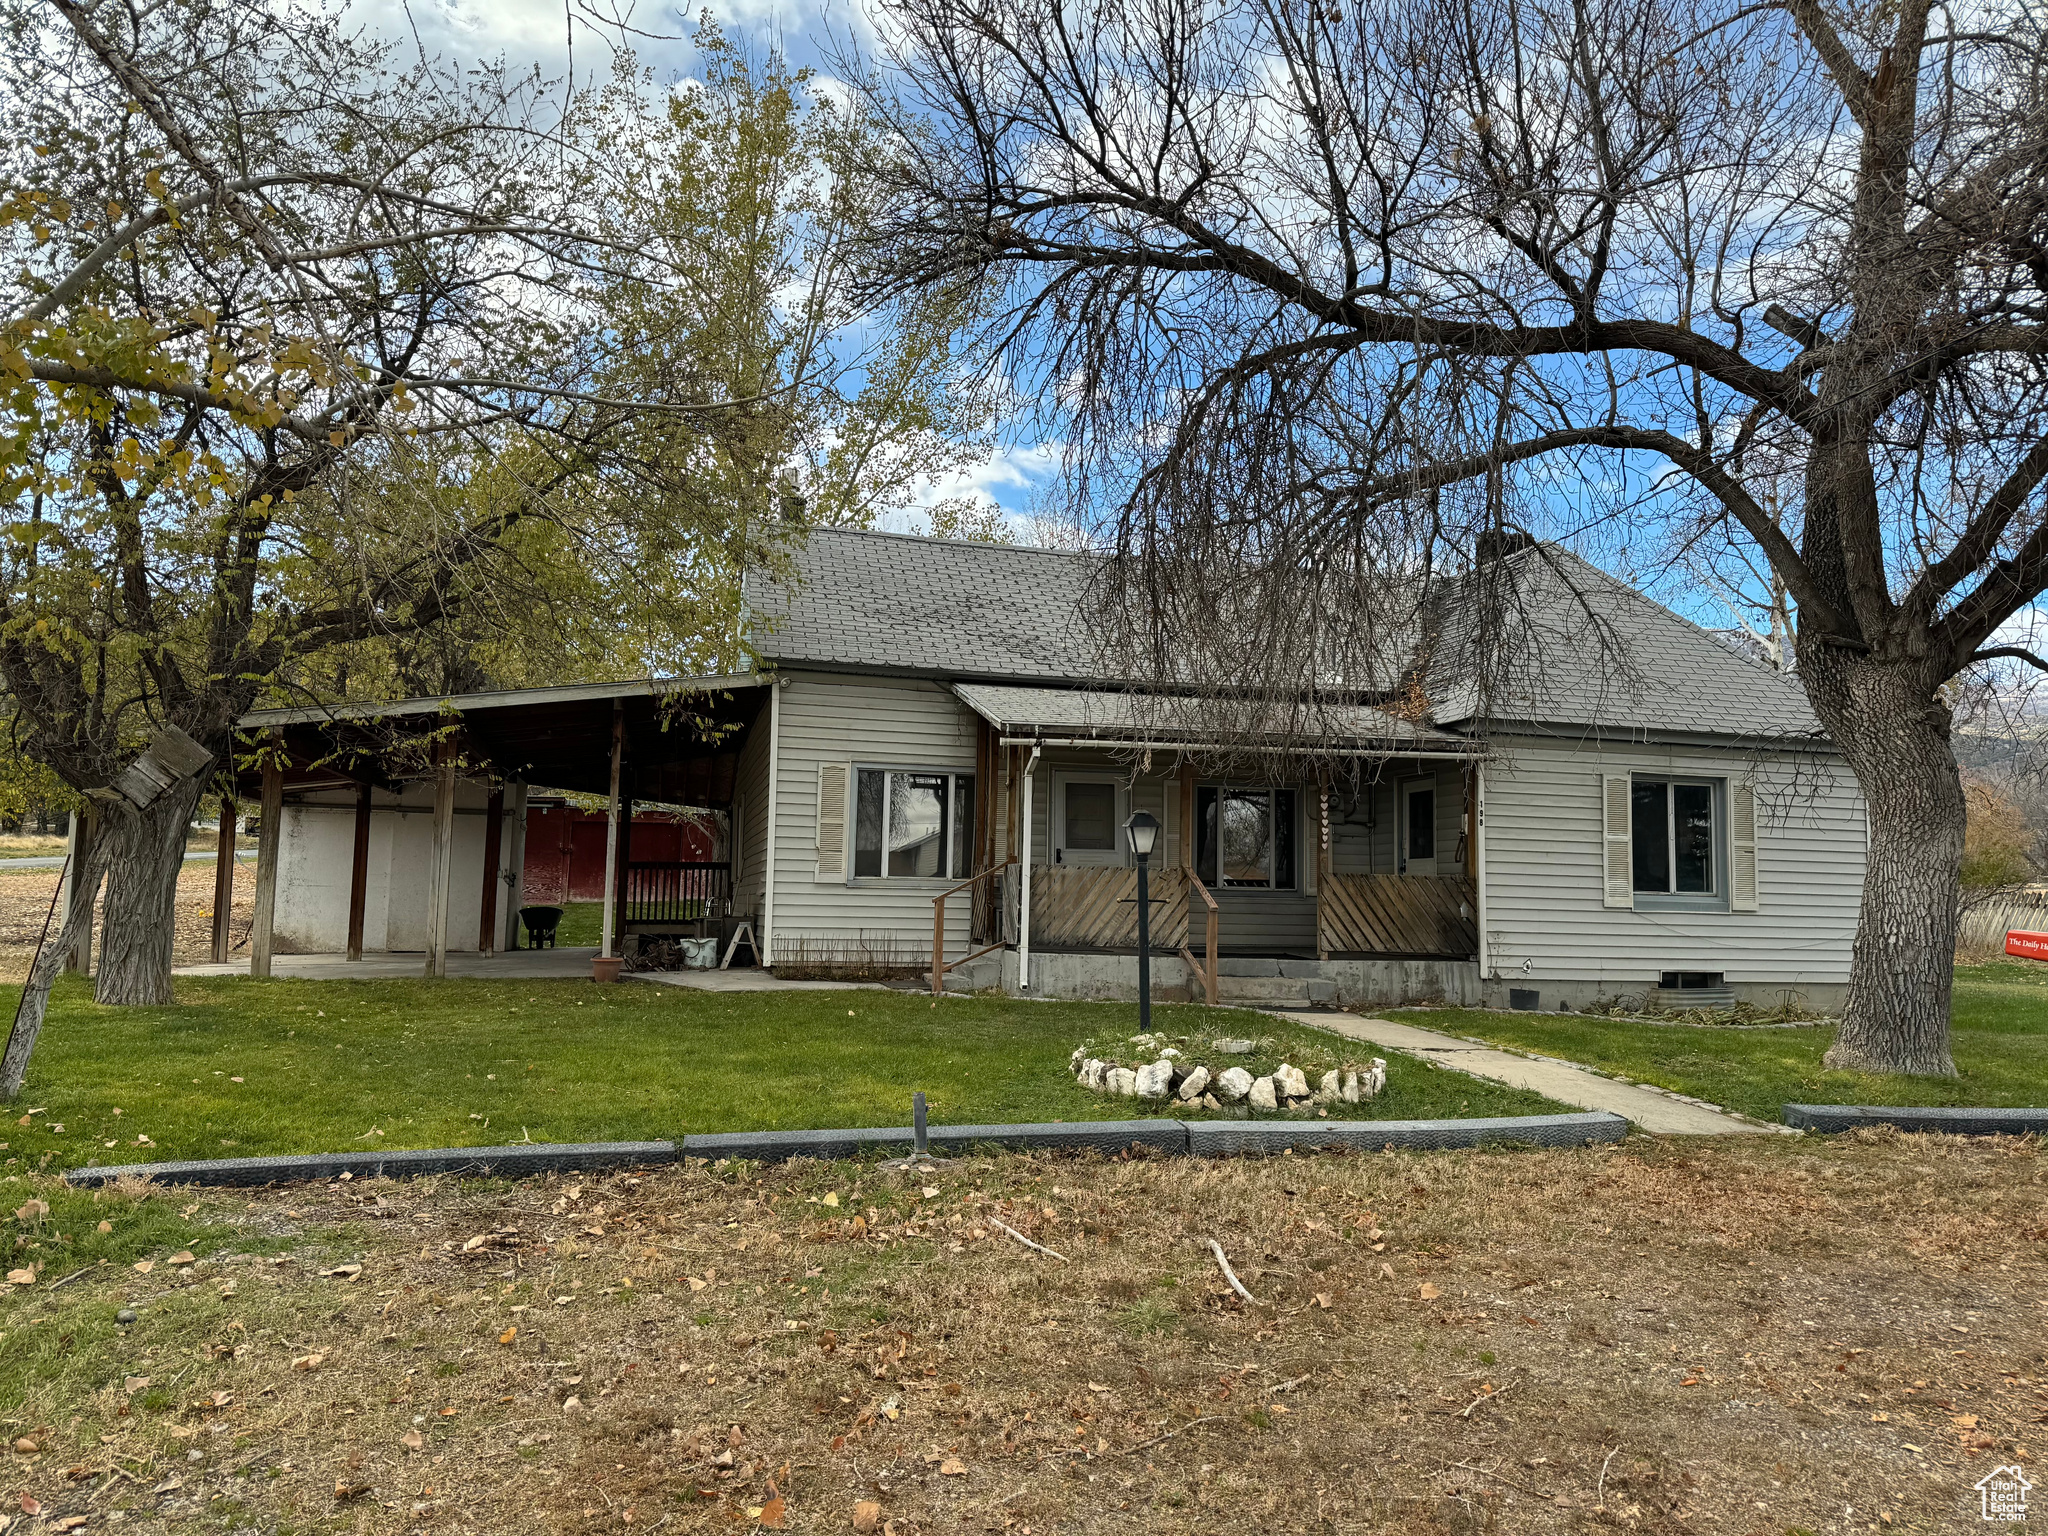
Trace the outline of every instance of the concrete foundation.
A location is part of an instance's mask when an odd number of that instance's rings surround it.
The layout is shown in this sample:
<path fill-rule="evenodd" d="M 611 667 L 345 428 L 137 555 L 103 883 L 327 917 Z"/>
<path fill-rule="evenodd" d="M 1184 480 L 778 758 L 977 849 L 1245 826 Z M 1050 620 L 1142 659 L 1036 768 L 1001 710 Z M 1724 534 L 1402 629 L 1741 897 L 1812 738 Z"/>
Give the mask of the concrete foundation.
<path fill-rule="evenodd" d="M 1620 999 L 1634 1001 L 1649 997 L 1657 991 L 1657 977 L 1638 978 L 1561 979 L 1550 977 L 1517 977 L 1512 974 L 1488 979 L 1479 986 L 1480 1006 L 1505 1009 L 1515 1006 L 1510 991 L 1535 993 L 1534 1008 L 1543 1011 L 1569 1011 Z M 1739 1001 L 1770 1009 L 1789 1002 L 1829 1015 L 1839 1015 L 1845 1003 L 1847 983 L 1727 980 L 1724 986 Z"/>
<path fill-rule="evenodd" d="M 1314 960 L 1226 958 L 1219 961 L 1222 1001 L 1250 1006 L 1396 1006 L 1406 1004 L 1478 1005 L 1481 988 L 1475 962 L 1454 960 Z M 1000 987 L 1010 995 L 1069 1000 L 1137 1000 L 1137 956 L 1100 953 L 1033 953 L 1029 989 L 1021 987 L 1017 951 L 1003 951 Z M 1179 1002 L 1199 1000 L 1200 989 L 1179 957 L 1155 956 L 1151 963 L 1154 1001 Z"/>

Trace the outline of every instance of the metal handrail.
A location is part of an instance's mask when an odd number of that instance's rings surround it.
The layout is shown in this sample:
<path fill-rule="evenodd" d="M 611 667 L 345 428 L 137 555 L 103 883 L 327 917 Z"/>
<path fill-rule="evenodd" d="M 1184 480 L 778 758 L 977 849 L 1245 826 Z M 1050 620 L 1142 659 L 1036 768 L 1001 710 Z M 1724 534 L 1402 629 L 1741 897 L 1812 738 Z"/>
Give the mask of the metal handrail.
<path fill-rule="evenodd" d="M 1213 1005 L 1219 1002 L 1218 950 L 1219 934 L 1219 908 L 1214 898 L 1191 866 L 1185 872 L 1191 889 L 1201 897 L 1207 908 L 1206 933 L 1206 970 L 1185 943 L 1179 952 L 1193 974 L 1201 979 L 1207 1003 Z"/>
<path fill-rule="evenodd" d="M 934 934 L 932 952 L 931 987 L 934 996 L 943 995 L 943 977 L 951 970 L 1002 947 L 1001 939 L 948 964 L 943 959 L 945 915 L 945 902 L 950 896 L 969 889 L 990 876 L 1000 874 L 1019 860 L 1011 858 L 981 871 L 939 893 L 932 898 L 934 906 Z"/>

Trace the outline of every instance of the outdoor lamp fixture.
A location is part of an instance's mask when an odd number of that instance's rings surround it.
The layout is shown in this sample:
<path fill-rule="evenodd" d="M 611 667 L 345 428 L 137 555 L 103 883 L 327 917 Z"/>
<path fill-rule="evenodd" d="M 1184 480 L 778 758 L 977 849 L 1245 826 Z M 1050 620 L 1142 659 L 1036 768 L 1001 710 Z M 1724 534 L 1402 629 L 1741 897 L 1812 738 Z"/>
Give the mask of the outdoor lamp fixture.
<path fill-rule="evenodd" d="M 1148 861 L 1156 842 L 1160 824 L 1150 813 L 1140 810 L 1132 814 L 1124 826 L 1137 863 L 1139 1011 L 1140 1032 L 1150 1034 L 1150 955 Z"/>

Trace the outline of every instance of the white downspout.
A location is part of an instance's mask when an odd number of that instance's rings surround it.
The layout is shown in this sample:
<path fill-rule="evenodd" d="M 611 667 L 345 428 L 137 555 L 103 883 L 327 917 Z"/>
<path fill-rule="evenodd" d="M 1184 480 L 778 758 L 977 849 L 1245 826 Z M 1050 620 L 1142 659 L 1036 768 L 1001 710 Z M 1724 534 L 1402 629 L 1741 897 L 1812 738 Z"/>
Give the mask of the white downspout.
<path fill-rule="evenodd" d="M 1485 784 L 1483 763 L 1474 763 L 1473 770 L 1475 779 L 1474 792 L 1474 825 L 1472 830 L 1475 874 L 1475 916 L 1477 931 L 1477 969 L 1482 986 L 1489 977 L 1490 961 L 1488 942 L 1488 914 L 1485 833 Z"/>
<path fill-rule="evenodd" d="M 1018 985 L 1020 993 L 1030 990 L 1030 934 L 1034 772 L 1041 750 L 1034 745 L 1025 766 L 1022 791 L 1020 854 L 1021 858 L 1018 961 Z"/>
<path fill-rule="evenodd" d="M 779 746 L 779 702 L 786 680 L 777 677 L 771 685 L 769 719 L 768 774 L 760 945 L 760 960 L 764 969 L 773 969 L 774 882 L 776 866 L 776 841 L 778 834 Z"/>

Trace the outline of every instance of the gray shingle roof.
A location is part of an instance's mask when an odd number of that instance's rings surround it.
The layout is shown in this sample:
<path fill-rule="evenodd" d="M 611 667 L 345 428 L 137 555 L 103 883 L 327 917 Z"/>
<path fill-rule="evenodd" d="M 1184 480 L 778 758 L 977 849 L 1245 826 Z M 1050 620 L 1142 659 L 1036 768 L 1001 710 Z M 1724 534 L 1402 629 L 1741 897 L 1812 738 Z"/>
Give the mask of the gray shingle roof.
<path fill-rule="evenodd" d="M 817 527 L 794 554 L 794 582 L 773 582 L 750 571 L 745 590 L 757 650 L 775 666 L 902 673 L 962 681 L 1086 684 L 1113 681 L 1091 636 L 1084 600 L 1094 561 L 1076 553 Z M 1513 674 L 1481 699 L 1475 635 L 1458 620 L 1454 602 L 1431 664 L 1428 690 L 1438 725 L 1469 730 L 1479 719 L 1747 738 L 1815 737 L 1820 729 L 1797 681 L 1735 652 L 1708 633 L 1591 565 L 1553 546 L 1509 557 L 1527 627 Z"/>
<path fill-rule="evenodd" d="M 745 596 L 756 625 L 754 644 L 763 657 L 786 667 L 805 663 L 948 676 L 1100 680 L 1093 649 L 1079 613 L 1091 563 L 1083 554 L 817 527 L 794 555 L 795 584 L 773 584 L 750 572 Z"/>
<path fill-rule="evenodd" d="M 1447 627 L 1429 683 L 1433 718 L 1445 725 L 1466 725 L 1482 714 L 1493 722 L 1530 722 L 1565 727 L 1779 739 L 1821 736 L 1821 728 L 1797 679 L 1740 654 L 1702 629 L 1589 563 L 1553 545 L 1509 556 L 1515 598 L 1517 663 L 1480 698 L 1479 677 L 1489 669 L 1473 663 L 1477 641 L 1454 620 Z"/>

